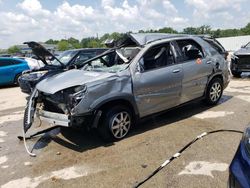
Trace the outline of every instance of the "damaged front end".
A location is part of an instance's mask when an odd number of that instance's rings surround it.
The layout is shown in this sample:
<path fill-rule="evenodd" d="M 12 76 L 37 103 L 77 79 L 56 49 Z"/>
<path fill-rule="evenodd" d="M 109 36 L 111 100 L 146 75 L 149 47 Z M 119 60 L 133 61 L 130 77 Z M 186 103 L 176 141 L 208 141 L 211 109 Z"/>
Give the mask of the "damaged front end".
<path fill-rule="evenodd" d="M 79 127 L 83 124 L 87 124 L 91 118 L 89 116 L 92 114 L 87 114 L 83 117 L 84 116 L 75 115 L 73 111 L 78 104 L 84 97 L 85 92 L 87 92 L 87 88 L 83 85 L 84 86 L 77 86 L 69 88 L 59 91 L 54 94 L 50 94 L 44 93 L 36 89 L 34 89 L 32 93 L 27 102 L 24 114 L 23 129 L 23 137 L 18 137 L 19 139 L 24 140 L 26 150 L 30 156 L 36 156 L 34 153 L 30 152 L 27 146 L 26 141 L 27 137 L 29 139 L 36 135 L 44 133 L 58 127 Z M 49 128 L 31 135 L 28 137 L 24 136 L 32 126 L 36 117 L 41 122 L 49 124 Z"/>

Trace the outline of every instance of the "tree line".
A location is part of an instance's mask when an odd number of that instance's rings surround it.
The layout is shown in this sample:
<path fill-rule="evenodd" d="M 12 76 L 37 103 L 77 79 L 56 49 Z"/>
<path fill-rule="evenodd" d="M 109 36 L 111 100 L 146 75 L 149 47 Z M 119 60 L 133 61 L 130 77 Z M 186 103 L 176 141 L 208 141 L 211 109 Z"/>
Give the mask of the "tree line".
<path fill-rule="evenodd" d="M 212 29 L 212 27 L 208 25 L 203 25 L 199 27 L 187 27 L 183 29 L 183 30 L 179 32 L 171 27 L 167 27 L 161 28 L 157 30 L 149 29 L 151 30 L 140 30 L 137 32 L 142 33 L 162 33 L 183 34 L 188 34 L 192 35 L 207 34 L 212 36 L 216 38 L 225 37 L 229 37 L 246 35 L 250 35 L 250 23 L 248 23 L 245 27 L 237 29 Z M 112 39 L 116 40 L 122 37 L 125 33 L 121 33 L 115 32 L 110 34 L 108 33 L 105 34 L 99 38 L 97 37 L 90 37 L 84 38 L 80 40 L 71 37 L 67 39 L 56 40 L 50 39 L 45 42 L 47 44 L 52 44 L 57 45 L 57 49 L 60 51 L 63 51 L 71 49 L 84 48 L 98 48 L 105 47 L 105 46 L 104 42 L 108 39 Z M 17 46 L 12 46 L 6 51 L 11 54 L 20 52 L 20 49 L 17 48 Z"/>

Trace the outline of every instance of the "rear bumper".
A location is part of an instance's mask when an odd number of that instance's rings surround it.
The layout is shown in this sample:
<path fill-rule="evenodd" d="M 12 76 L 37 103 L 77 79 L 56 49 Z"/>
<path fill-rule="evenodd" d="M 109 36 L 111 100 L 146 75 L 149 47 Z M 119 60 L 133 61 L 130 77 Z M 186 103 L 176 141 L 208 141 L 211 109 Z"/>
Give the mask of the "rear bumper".
<path fill-rule="evenodd" d="M 248 153 L 246 153 L 246 150 L 244 145 L 241 141 L 241 143 L 230 166 L 229 168 L 230 172 L 229 184 L 229 188 L 250 188 L 250 157 Z"/>
<path fill-rule="evenodd" d="M 69 116 L 65 114 L 56 113 L 42 110 L 38 110 L 36 114 L 38 118 L 45 122 L 49 123 L 51 125 L 58 125 L 66 127 L 69 127 L 71 122 L 70 121 L 70 116 Z"/>

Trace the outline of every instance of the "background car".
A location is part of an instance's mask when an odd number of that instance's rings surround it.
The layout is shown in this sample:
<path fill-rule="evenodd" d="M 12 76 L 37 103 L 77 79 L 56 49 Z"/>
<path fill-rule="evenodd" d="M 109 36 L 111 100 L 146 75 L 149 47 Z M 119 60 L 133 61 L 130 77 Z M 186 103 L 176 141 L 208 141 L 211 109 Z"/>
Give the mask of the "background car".
<path fill-rule="evenodd" d="M 231 71 L 234 77 L 240 77 L 242 72 L 250 72 L 250 42 L 249 42 L 239 50 L 234 53 L 231 62 Z"/>
<path fill-rule="evenodd" d="M 250 127 L 248 128 L 247 128 L 244 134 L 239 146 L 232 162 L 229 168 L 230 173 L 229 177 L 228 186 L 230 188 L 250 188 Z"/>
<path fill-rule="evenodd" d="M 45 66 L 43 66 L 40 68 L 29 71 L 22 74 L 19 79 L 19 85 L 21 89 L 21 91 L 25 93 L 30 94 L 33 89 L 37 83 L 46 78 L 72 68 L 79 68 L 81 67 L 83 62 L 100 54 L 107 50 L 108 49 L 102 48 L 81 49 L 69 50 L 64 52 L 58 57 L 56 57 L 41 45 L 35 42 L 27 42 L 26 44 L 31 48 L 33 52 L 37 57 L 39 61 L 42 61 Z"/>
<path fill-rule="evenodd" d="M 15 55 L 13 58 L 21 59 L 26 61 L 31 70 L 37 70 L 45 66 L 43 62 L 40 60 L 34 59 L 36 58 L 24 57 L 17 57 L 19 56 L 15 57 Z"/>
<path fill-rule="evenodd" d="M 26 61 L 20 59 L 7 57 L 1 57 L 0 60 L 0 85 L 12 84 L 16 84 L 18 83 L 18 79 L 22 73 L 23 71 L 31 69 L 30 68 Z"/>

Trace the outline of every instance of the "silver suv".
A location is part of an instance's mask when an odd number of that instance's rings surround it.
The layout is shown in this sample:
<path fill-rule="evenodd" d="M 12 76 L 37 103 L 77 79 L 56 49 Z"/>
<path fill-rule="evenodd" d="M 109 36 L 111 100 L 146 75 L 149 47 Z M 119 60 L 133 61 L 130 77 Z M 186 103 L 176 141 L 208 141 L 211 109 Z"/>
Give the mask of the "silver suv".
<path fill-rule="evenodd" d="M 129 34 L 123 41 L 116 44 L 117 47 L 113 48 L 106 52 L 87 61 L 85 66 L 79 70 L 70 70 L 46 79 L 37 84 L 36 88 L 30 97 L 25 111 L 24 126 L 25 133 L 32 124 L 35 117 L 39 118 L 44 122 L 48 122 L 49 124 L 70 127 L 84 126 L 90 128 L 96 128 L 102 137 L 107 140 L 118 140 L 124 138 L 140 118 L 164 111 L 196 99 L 204 99 L 209 105 L 213 105 L 217 104 L 221 97 L 224 90 L 229 82 L 229 77 L 227 64 L 225 58 L 222 54 L 223 48 L 218 42 L 211 38 L 203 36 L 177 35 L 160 34 Z"/>

